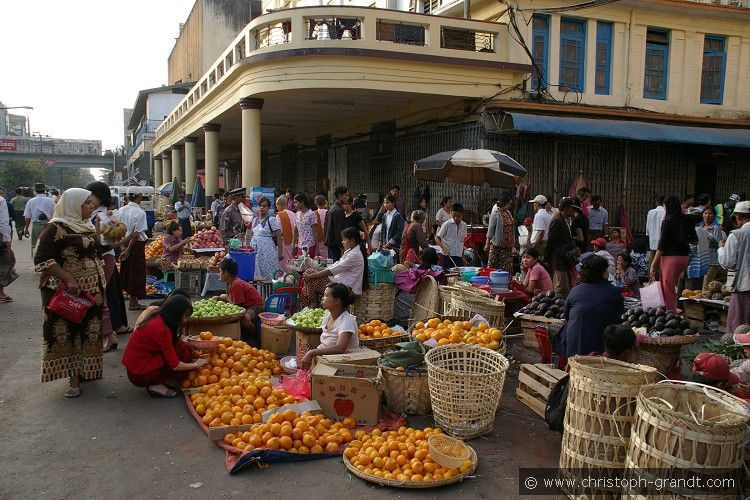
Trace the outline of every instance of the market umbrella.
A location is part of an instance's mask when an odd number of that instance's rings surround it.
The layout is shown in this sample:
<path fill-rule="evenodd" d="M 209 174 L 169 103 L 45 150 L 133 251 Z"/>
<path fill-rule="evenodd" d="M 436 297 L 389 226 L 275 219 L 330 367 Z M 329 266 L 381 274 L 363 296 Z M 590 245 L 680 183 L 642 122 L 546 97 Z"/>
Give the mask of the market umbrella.
<path fill-rule="evenodd" d="M 162 195 L 165 196 L 170 196 L 172 193 L 173 188 L 173 184 L 172 182 L 168 182 L 163 184 L 156 189 L 157 193 Z"/>
<path fill-rule="evenodd" d="M 462 149 L 443 152 L 415 161 L 412 169 L 416 179 L 441 182 L 449 180 L 455 183 L 481 186 L 487 183 L 490 187 L 511 188 L 527 173 L 522 166 L 506 154 L 492 150 L 478 149 Z"/>
<path fill-rule="evenodd" d="M 192 200 L 193 207 L 205 207 L 205 193 L 199 177 L 196 176 L 195 182 L 193 188 Z"/>

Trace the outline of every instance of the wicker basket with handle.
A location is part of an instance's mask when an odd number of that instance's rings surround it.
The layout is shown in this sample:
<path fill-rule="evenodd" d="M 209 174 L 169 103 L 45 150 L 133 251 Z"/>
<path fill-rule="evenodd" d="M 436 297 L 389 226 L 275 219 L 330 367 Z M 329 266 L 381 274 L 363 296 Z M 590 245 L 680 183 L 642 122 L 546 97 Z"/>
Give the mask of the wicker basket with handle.
<path fill-rule="evenodd" d="M 492 431 L 509 362 L 502 354 L 476 345 L 458 344 L 449 344 L 431 349 L 424 358 L 428 368 L 428 380 L 435 423 L 448 434 L 463 439 L 468 439 L 486 434 Z"/>

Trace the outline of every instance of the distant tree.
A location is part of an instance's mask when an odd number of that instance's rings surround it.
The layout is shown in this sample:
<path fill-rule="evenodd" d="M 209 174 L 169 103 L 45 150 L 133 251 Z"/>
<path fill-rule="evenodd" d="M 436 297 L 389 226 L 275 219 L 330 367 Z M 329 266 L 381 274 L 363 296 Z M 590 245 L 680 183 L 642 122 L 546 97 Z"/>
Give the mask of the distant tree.
<path fill-rule="evenodd" d="M 31 162 L 15 160 L 5 160 L 0 163 L 0 186 L 3 186 L 7 192 L 14 192 L 15 188 L 20 187 L 33 187 L 33 183 L 43 180 L 43 173 L 39 164 L 35 165 Z"/>

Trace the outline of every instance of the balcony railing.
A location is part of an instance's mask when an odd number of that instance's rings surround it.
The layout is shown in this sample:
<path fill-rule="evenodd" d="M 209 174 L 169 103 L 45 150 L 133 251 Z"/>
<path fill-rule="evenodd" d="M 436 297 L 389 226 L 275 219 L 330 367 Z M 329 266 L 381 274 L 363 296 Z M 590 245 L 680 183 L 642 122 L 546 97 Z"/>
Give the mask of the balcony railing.
<path fill-rule="evenodd" d="M 526 60 L 510 61 L 508 33 L 505 23 L 468 20 L 382 9 L 337 6 L 333 7 L 309 7 L 281 10 L 260 16 L 249 23 L 156 130 L 157 139 L 200 103 L 231 74 L 237 69 L 242 59 L 274 51 L 296 49 L 317 49 L 321 47 L 349 47 L 418 55 L 453 57 L 490 62 L 515 62 L 526 65 Z"/>

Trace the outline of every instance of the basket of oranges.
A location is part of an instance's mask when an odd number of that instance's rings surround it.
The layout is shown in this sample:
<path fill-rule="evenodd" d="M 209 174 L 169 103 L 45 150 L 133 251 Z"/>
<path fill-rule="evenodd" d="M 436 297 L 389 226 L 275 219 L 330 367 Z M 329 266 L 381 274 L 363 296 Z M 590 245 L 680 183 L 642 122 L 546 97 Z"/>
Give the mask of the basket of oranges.
<path fill-rule="evenodd" d="M 462 318 L 449 316 L 442 316 L 433 318 L 425 322 L 416 322 L 411 333 L 415 340 L 423 343 L 433 340 L 437 346 L 462 343 L 481 346 L 495 351 L 504 352 L 503 334 L 501 330 L 483 322 L 475 324 Z"/>
<path fill-rule="evenodd" d="M 387 324 L 380 320 L 375 319 L 365 324 L 359 325 L 359 329 L 358 334 L 360 345 L 376 351 L 382 353 L 394 347 L 396 343 L 408 341 L 409 337 L 407 333 L 400 329 L 389 328 Z"/>
<path fill-rule="evenodd" d="M 222 337 L 214 337 L 210 331 L 205 331 L 196 336 L 188 336 L 187 339 L 188 343 L 195 349 L 206 352 L 213 352 L 222 342 Z"/>
<path fill-rule="evenodd" d="M 403 488 L 429 488 L 442 486 L 461 481 L 475 470 L 477 463 L 477 456 L 474 450 L 467 446 L 470 455 L 456 467 L 451 468 L 441 465 L 430 454 L 429 438 L 434 435 L 442 435 L 440 428 L 433 429 L 428 427 L 423 430 L 402 427 L 397 430 L 382 432 L 378 427 L 367 433 L 356 432 L 355 438 L 344 451 L 343 461 L 349 471 L 364 480 L 387 486 Z M 411 443 L 406 449 L 401 445 Z"/>

